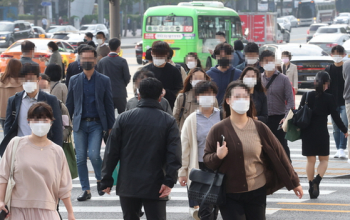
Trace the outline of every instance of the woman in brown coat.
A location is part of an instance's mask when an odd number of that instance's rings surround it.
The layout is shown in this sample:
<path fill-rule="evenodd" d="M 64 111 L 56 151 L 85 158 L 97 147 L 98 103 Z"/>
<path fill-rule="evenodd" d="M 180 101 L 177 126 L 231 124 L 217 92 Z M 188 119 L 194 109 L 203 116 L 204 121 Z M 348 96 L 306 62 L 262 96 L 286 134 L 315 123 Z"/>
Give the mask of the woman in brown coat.
<path fill-rule="evenodd" d="M 220 206 L 220 211 L 224 220 L 240 219 L 251 220 L 265 220 L 266 204 L 266 196 L 284 187 L 289 190 L 293 190 L 298 197 L 302 199 L 303 193 L 302 188 L 300 185 L 298 176 L 295 172 L 283 148 L 278 140 L 264 123 L 253 119 L 255 108 L 249 94 L 249 88 L 244 84 L 240 82 L 233 82 L 228 85 L 225 93 L 223 106 L 226 119 L 214 125 L 208 135 L 203 159 L 206 166 L 210 169 L 225 174 L 224 182 L 224 186 L 226 194 L 226 202 Z M 225 139 L 222 146 L 220 146 L 221 135 L 224 135 Z"/>
<path fill-rule="evenodd" d="M 3 128 L 4 128 L 4 124 L 6 117 L 6 113 L 8 98 L 14 95 L 18 92 L 23 91 L 22 81 L 19 78 L 20 73 L 22 66 L 21 62 L 17 59 L 11 59 L 7 65 L 5 72 L 1 75 L 0 80 L 0 120 L 2 127 Z"/>

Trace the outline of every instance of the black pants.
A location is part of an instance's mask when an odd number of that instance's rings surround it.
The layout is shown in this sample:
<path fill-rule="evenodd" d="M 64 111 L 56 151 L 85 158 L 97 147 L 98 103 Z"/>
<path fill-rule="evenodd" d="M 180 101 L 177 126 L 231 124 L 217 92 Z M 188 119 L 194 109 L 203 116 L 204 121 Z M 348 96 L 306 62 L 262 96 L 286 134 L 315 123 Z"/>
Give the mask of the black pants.
<path fill-rule="evenodd" d="M 268 116 L 268 120 L 267 125 L 279 141 L 283 147 L 290 161 L 291 161 L 290 154 L 290 150 L 288 146 L 287 141 L 285 138 L 285 133 L 282 128 L 278 130 L 277 130 L 279 126 L 280 121 L 284 118 L 284 115 L 274 115 L 272 116 Z"/>
<path fill-rule="evenodd" d="M 121 206 L 123 212 L 123 216 L 124 220 L 139 220 L 140 218 L 140 211 L 143 204 L 145 212 L 147 220 L 148 219 L 155 220 L 166 220 L 166 200 L 141 199 L 139 198 L 124 197 L 120 196 L 120 200 Z"/>
<path fill-rule="evenodd" d="M 114 106 L 115 109 L 118 109 L 118 114 L 120 114 L 124 112 L 126 108 L 126 104 L 127 104 L 126 98 L 113 98 Z"/>
<path fill-rule="evenodd" d="M 240 193 L 232 193 L 226 194 L 226 201 L 225 205 L 220 206 L 220 210 L 223 220 L 265 220 L 266 208 L 266 191 L 265 186 L 256 190 L 248 192 Z"/>

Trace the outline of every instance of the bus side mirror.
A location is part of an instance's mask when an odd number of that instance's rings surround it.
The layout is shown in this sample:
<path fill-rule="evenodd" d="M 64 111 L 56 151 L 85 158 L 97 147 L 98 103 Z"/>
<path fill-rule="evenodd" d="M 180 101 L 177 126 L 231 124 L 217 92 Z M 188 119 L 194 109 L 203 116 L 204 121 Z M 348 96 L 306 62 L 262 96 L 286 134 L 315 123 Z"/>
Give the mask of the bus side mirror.
<path fill-rule="evenodd" d="M 249 28 L 245 28 L 245 30 L 244 35 L 247 36 L 249 35 Z"/>

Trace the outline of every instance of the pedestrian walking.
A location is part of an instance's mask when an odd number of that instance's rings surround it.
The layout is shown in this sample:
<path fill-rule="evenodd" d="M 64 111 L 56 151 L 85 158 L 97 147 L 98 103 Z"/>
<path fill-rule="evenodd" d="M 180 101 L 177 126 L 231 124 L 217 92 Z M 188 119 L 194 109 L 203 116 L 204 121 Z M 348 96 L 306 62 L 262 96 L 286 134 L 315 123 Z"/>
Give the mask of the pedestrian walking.
<path fill-rule="evenodd" d="M 225 90 L 230 82 L 237 80 L 240 76 L 242 71 L 237 69 L 233 67 L 231 62 L 232 60 L 232 53 L 234 52 L 233 47 L 229 44 L 226 43 L 222 43 L 217 45 L 214 51 L 214 56 L 215 54 L 217 61 L 218 59 L 218 63 L 219 64 L 207 71 L 207 73 L 210 77 L 217 85 L 219 89 L 217 96 L 217 98 L 219 105 L 221 105 L 223 101 L 223 95 L 224 97 Z"/>
<path fill-rule="evenodd" d="M 291 109 L 294 109 L 295 103 L 294 101 L 292 87 L 288 77 L 282 74 L 276 70 L 275 59 L 275 54 L 268 50 L 264 50 L 260 56 L 260 63 L 265 70 L 261 77 L 263 86 L 267 89 L 268 116 L 268 120 L 267 124 L 270 129 L 280 142 L 285 150 L 286 154 L 290 159 L 290 152 L 287 141 L 285 138 L 285 133 L 281 127 L 283 123 L 285 118 Z"/>
<path fill-rule="evenodd" d="M 48 46 L 48 49 L 51 54 L 50 58 L 45 57 L 41 57 L 40 60 L 43 62 L 45 62 L 45 65 L 48 66 L 50 64 L 56 64 L 61 66 L 62 68 L 62 58 L 60 53 L 59 52 L 58 47 L 56 43 L 52 41 L 50 41 L 47 46 Z M 62 73 L 60 74 L 63 74 L 63 69 L 62 71 L 61 69 Z"/>
<path fill-rule="evenodd" d="M 325 70 L 329 74 L 330 78 L 330 83 L 329 87 L 326 91 L 327 93 L 332 94 L 335 99 L 336 110 L 340 116 L 341 119 L 345 126 L 348 127 L 348 119 L 346 114 L 345 101 L 343 96 L 344 92 L 345 82 L 342 72 L 343 72 L 343 59 L 346 55 L 345 50 L 340 44 L 336 46 L 331 49 L 331 54 L 334 60 L 334 64 L 329 65 Z M 346 155 L 344 151 L 347 146 L 347 139 L 342 133 L 342 132 L 337 125 L 334 120 L 332 120 L 333 128 L 333 135 L 336 145 L 337 151 L 333 158 L 346 159 Z"/>
<path fill-rule="evenodd" d="M 265 220 L 266 208 L 266 196 L 271 194 L 283 187 L 293 191 L 301 199 L 303 195 L 303 191 L 297 174 L 294 170 L 282 146 L 267 126 L 263 123 L 252 118 L 254 115 L 254 105 L 249 93 L 249 89 L 245 84 L 238 82 L 231 82 L 225 93 L 223 106 L 226 118 L 212 127 L 207 137 L 203 160 L 205 165 L 211 170 L 215 170 L 225 175 L 223 186 L 225 189 L 225 202 L 219 206 L 223 220 L 241 219 L 252 220 Z M 222 140 L 222 135 L 226 138 L 221 147 L 219 143 Z"/>
<path fill-rule="evenodd" d="M 140 66 L 137 70 L 137 71 L 141 71 L 144 67 L 152 63 L 153 63 L 153 58 L 151 52 L 152 54 L 151 50 L 152 52 L 152 48 L 150 48 L 146 50 L 145 55 L 145 61 L 147 61 L 147 63 L 144 63 L 143 61 L 143 66 Z"/>
<path fill-rule="evenodd" d="M 128 101 L 126 105 L 126 111 L 136 108 L 139 103 L 140 98 L 141 99 L 139 91 L 139 87 L 140 83 L 143 79 L 150 78 L 155 78 L 155 74 L 149 71 L 137 71 L 134 75 L 133 77 L 135 96 L 129 100 Z M 162 96 L 160 103 L 164 111 L 171 115 L 173 115 L 173 113 L 170 105 L 168 101 L 163 97 Z"/>
<path fill-rule="evenodd" d="M 185 80 L 187 76 L 185 69 L 179 64 L 176 64 L 176 63 L 172 61 L 172 58 L 174 54 L 174 51 L 171 49 L 170 48 L 167 62 L 169 63 L 178 69 L 181 74 L 183 82 L 184 80 L 185 82 Z"/>
<path fill-rule="evenodd" d="M 350 61 L 346 61 L 343 65 L 343 75 L 345 82 L 344 89 L 344 93 L 343 97 L 345 100 L 346 112 L 348 120 L 350 117 Z M 348 150 L 348 163 L 350 163 L 350 150 Z M 350 149 L 350 140 L 348 137 L 348 149 Z M 349 122 L 348 125 L 348 129 L 349 131 L 350 124 Z"/>
<path fill-rule="evenodd" d="M 129 70 L 128 64 L 126 60 L 118 55 L 120 50 L 121 42 L 118 38 L 114 38 L 109 41 L 109 45 L 111 52 L 105 57 L 101 59 L 97 66 L 97 70 L 110 78 L 112 88 L 112 92 L 114 107 L 116 109 L 118 109 L 118 113 L 120 114 L 125 111 L 126 107 L 127 97 L 127 90 L 126 88 L 130 81 L 131 76 Z"/>
<path fill-rule="evenodd" d="M 217 44 L 227 43 L 226 38 L 226 34 L 224 32 L 220 31 L 218 31 L 217 33 L 216 31 L 215 37 Z M 217 59 L 217 58 L 213 50 L 210 49 L 208 50 L 211 55 L 211 56 L 213 59 Z"/>
<path fill-rule="evenodd" d="M 72 180 L 68 164 L 63 149 L 58 145 L 47 138 L 52 122 L 56 120 L 51 106 L 44 102 L 38 102 L 29 108 L 27 115 L 27 119 L 32 133 L 23 137 L 16 137 L 12 139 L 8 145 L 0 163 L 0 210 L 6 211 L 4 200 L 7 185 L 12 177 L 16 184 L 11 195 L 11 204 L 10 211 L 11 219 L 49 220 L 59 220 L 60 218 L 56 209 L 59 199 L 63 201 L 68 213 L 68 220 L 75 220 L 71 200 Z M 14 168 L 12 169 L 11 160 L 12 155 L 16 160 Z"/>
<path fill-rule="evenodd" d="M 154 73 L 157 79 L 162 82 L 164 88 L 166 92 L 164 98 L 166 98 L 173 110 L 175 100 L 178 93 L 183 87 L 183 82 L 181 74 L 179 70 L 175 67 L 168 63 L 167 62 L 168 57 L 170 49 L 169 44 L 163 41 L 155 41 L 152 45 L 152 52 L 151 52 L 153 59 L 152 63 L 144 67 L 144 69 L 148 70 Z"/>
<path fill-rule="evenodd" d="M 184 87 L 179 93 L 175 102 L 175 105 L 173 111 L 173 115 L 175 118 L 177 123 L 180 130 L 181 132 L 184 122 L 189 115 L 194 112 L 199 108 L 199 105 L 195 96 L 195 94 L 194 89 L 197 84 L 202 81 L 209 81 L 211 80 L 209 76 L 205 73 L 205 71 L 200 68 L 193 68 L 189 73 L 184 83 Z M 218 105 L 217 100 L 215 100 L 214 107 L 218 108 Z"/>
<path fill-rule="evenodd" d="M 44 17 L 42 19 L 42 28 L 46 31 L 48 23 L 47 19 L 48 18 Z"/>
<path fill-rule="evenodd" d="M 85 201 L 91 197 L 88 168 L 87 165 L 87 158 L 88 156 L 92 164 L 97 182 L 97 188 L 99 195 L 105 194 L 100 190 L 101 172 L 102 160 L 100 154 L 103 132 L 110 132 L 115 120 L 113 101 L 112 96 L 111 83 L 108 77 L 96 71 L 95 67 L 97 60 L 97 54 L 95 49 L 89 45 L 81 49 L 81 57 L 80 59 L 83 72 L 77 75 L 73 76 L 70 80 L 66 105 L 69 111 L 69 115 L 73 121 L 73 126 L 74 138 L 77 162 L 79 177 L 83 192 L 77 198 L 78 201 Z"/>
<path fill-rule="evenodd" d="M 59 25 L 63 25 L 64 22 L 61 16 L 60 15 L 58 22 Z"/>
<path fill-rule="evenodd" d="M 86 34 L 85 32 L 84 41 L 87 45 L 93 46 L 92 47 L 96 48 L 96 46 L 93 40 L 93 36 L 94 37 L 92 33 L 91 32 L 87 32 Z"/>
<path fill-rule="evenodd" d="M 245 58 L 242 52 L 242 51 L 244 48 L 243 42 L 241 40 L 238 40 L 234 41 L 234 50 L 233 57 L 232 66 L 235 67 L 238 65 L 243 63 L 244 61 L 245 63 Z"/>
<path fill-rule="evenodd" d="M 216 96 L 218 89 L 214 81 L 201 81 L 194 87 L 196 99 L 199 104 L 199 109 L 189 115 L 185 121 L 184 125 L 181 132 L 182 160 L 182 166 L 179 172 L 179 183 L 183 186 L 190 186 L 189 175 L 193 168 L 204 170 L 208 170 L 208 169 L 203 162 L 203 158 L 206 141 L 206 138 L 212 126 L 221 121 L 220 109 L 214 107 Z M 217 218 L 218 208 L 215 206 L 205 204 L 204 207 L 199 207 L 200 203 L 197 201 L 189 200 L 190 211 L 190 216 L 195 219 L 199 220 L 198 214 L 199 210 L 201 210 L 199 216 L 206 216 L 200 220 L 213 220 Z M 215 211 L 211 213 L 214 207 Z"/>
<path fill-rule="evenodd" d="M 307 103 L 309 108 L 312 110 L 312 115 L 310 123 L 308 127 L 302 130 L 301 134 L 302 142 L 302 155 L 307 157 L 306 171 L 309 182 L 309 194 L 311 199 L 318 198 L 320 191 L 319 185 L 327 169 L 330 151 L 330 142 L 327 124 L 328 117 L 331 113 L 332 118 L 335 123 L 344 134 L 345 138 L 348 136 L 347 129 L 340 117 L 336 109 L 336 102 L 334 96 L 323 91 L 329 89 L 330 82 L 331 84 L 329 73 L 322 71 L 317 73 L 315 81 L 315 87 L 316 91 L 309 92 L 303 95 L 299 108 L 300 109 Z M 317 168 L 317 175 L 315 178 L 315 170 L 316 156 L 318 156 L 320 162 Z"/>
<path fill-rule="evenodd" d="M 264 68 L 260 66 L 259 59 L 259 47 L 256 43 L 252 42 L 249 42 L 244 48 L 245 60 L 246 61 L 236 66 L 236 68 L 243 71 L 247 66 L 255 67 L 256 68 L 262 73 L 264 72 Z"/>
<path fill-rule="evenodd" d="M 67 68 L 65 84 L 66 84 L 67 88 L 69 87 L 69 82 L 71 77 L 80 73 L 84 71 L 83 70 L 80 64 L 80 59 L 78 58 L 77 60 L 69 64 Z M 81 54 L 81 49 L 86 46 L 88 46 L 85 44 L 83 44 L 78 47 L 78 56 L 82 55 Z"/>
<path fill-rule="evenodd" d="M 298 70 L 296 65 L 290 62 L 292 58 L 292 54 L 288 51 L 283 51 L 282 54 L 282 63 L 283 61 L 282 69 L 282 73 L 287 76 L 289 80 L 292 85 L 294 97 L 296 93 L 297 95 L 298 89 Z"/>
<path fill-rule="evenodd" d="M 98 55 L 97 60 L 98 63 L 103 57 L 109 56 L 107 55 L 110 53 L 110 49 L 108 45 L 105 43 L 106 39 L 105 33 L 103 32 L 98 32 L 96 35 L 96 40 L 98 45 L 96 49 Z"/>
<path fill-rule="evenodd" d="M 20 79 L 20 75 L 22 66 L 21 62 L 17 59 L 14 58 L 9 61 L 3 74 L 1 74 L 0 81 L 0 105 L 1 103 L 0 112 L 0 122 L 3 130 L 6 117 L 6 112 L 8 100 L 9 98 L 19 92 L 23 91 L 23 84 L 21 80 Z"/>
<path fill-rule="evenodd" d="M 260 72 L 257 68 L 248 66 L 243 71 L 240 77 L 240 81 L 241 79 L 245 85 L 250 89 L 250 93 L 251 97 L 253 100 L 256 111 L 256 116 L 252 117 L 256 120 L 262 121 L 266 124 L 268 120 L 268 112 L 266 92 L 264 86 L 262 85 Z"/>
<path fill-rule="evenodd" d="M 166 220 L 166 203 L 172 188 L 177 181 L 177 172 L 181 165 L 181 145 L 178 127 L 174 118 L 170 115 L 164 112 L 159 102 L 161 98 L 163 87 L 161 82 L 154 78 L 147 78 L 141 81 L 139 90 L 141 98 L 140 102 L 137 108 L 125 112 L 118 116 L 109 137 L 107 144 L 103 162 L 101 187 L 106 193 L 110 193 L 114 182 L 112 174 L 118 162 L 120 163 L 120 167 L 116 190 L 117 195 L 119 195 L 124 218 L 126 220 L 133 220 L 140 219 L 140 209 L 143 204 L 147 219 L 158 220 Z"/>
<path fill-rule="evenodd" d="M 39 71 L 39 66 L 29 63 L 23 65 L 20 78 L 24 78 L 23 87 L 24 91 L 16 93 L 15 95 L 10 97 L 8 101 L 4 132 L 4 138 L 0 145 L 0 156 L 2 156 L 8 144 L 13 137 L 17 136 L 21 137 L 26 136 L 31 134 L 31 129 L 27 119 L 27 114 L 30 107 L 38 102 L 45 102 L 50 105 L 53 111 L 54 118 L 60 118 L 62 114 L 59 105 L 59 103 L 56 97 L 39 90 L 38 84 L 40 80 Z M 52 124 L 48 137 L 51 141 L 60 146 L 63 144 L 62 137 L 62 120 L 55 120 Z"/>
<path fill-rule="evenodd" d="M 189 52 L 186 56 L 185 61 L 188 71 L 187 72 L 187 76 L 190 71 L 191 70 L 197 67 L 199 68 L 203 68 L 201 64 L 201 62 L 199 58 L 198 57 L 197 53 L 193 52 Z"/>
<path fill-rule="evenodd" d="M 45 74 L 50 77 L 50 94 L 56 96 L 58 100 L 60 100 L 64 103 L 66 103 L 68 90 L 66 85 L 65 84 L 60 82 L 60 81 L 62 77 L 61 72 L 62 74 L 61 66 L 56 64 L 49 64 L 45 70 Z"/>
<path fill-rule="evenodd" d="M 33 42 L 26 40 L 21 43 L 21 49 L 22 55 L 20 59 L 22 66 L 27 63 L 31 63 L 32 64 L 37 65 L 39 64 L 35 62 L 31 59 L 34 57 L 34 53 L 35 45 Z"/>

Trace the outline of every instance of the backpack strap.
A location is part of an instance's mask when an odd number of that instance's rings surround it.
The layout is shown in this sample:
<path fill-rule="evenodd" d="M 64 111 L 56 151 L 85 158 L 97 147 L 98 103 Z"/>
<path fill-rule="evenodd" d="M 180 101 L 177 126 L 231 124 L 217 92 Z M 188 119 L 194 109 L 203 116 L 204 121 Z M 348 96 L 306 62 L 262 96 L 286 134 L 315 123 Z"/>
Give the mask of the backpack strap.
<path fill-rule="evenodd" d="M 268 84 L 267 84 L 265 88 L 266 88 L 267 91 L 268 89 L 271 85 L 272 83 L 276 78 L 279 74 L 278 72 L 278 74 L 274 74 Z"/>
<path fill-rule="evenodd" d="M 183 102 L 179 116 L 179 119 L 178 120 L 180 121 L 183 115 L 185 108 L 186 99 L 186 95 L 187 94 L 183 93 L 183 98 L 184 96 Z"/>
<path fill-rule="evenodd" d="M 57 85 L 61 82 L 58 82 L 60 81 L 56 82 L 52 88 L 51 87 L 50 94 L 56 86 Z"/>

